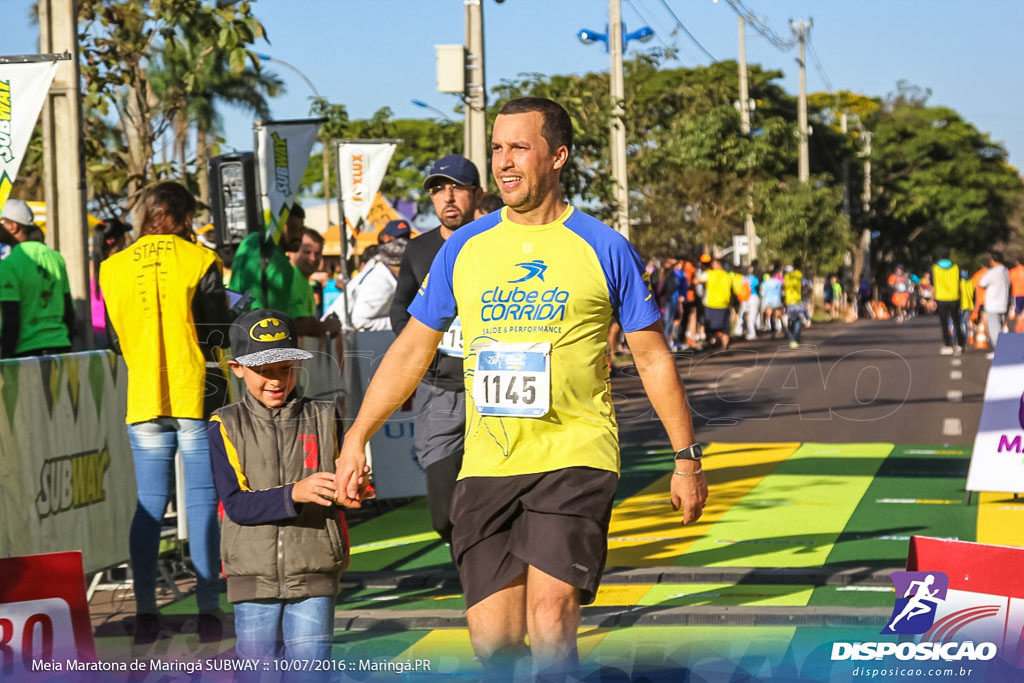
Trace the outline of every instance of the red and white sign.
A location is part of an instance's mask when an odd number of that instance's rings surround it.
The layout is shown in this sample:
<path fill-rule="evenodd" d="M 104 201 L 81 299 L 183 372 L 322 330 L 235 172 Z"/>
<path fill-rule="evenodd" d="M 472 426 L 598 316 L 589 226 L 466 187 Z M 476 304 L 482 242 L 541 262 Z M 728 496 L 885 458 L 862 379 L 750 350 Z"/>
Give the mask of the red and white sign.
<path fill-rule="evenodd" d="M 88 609 L 81 553 L 76 551 L 0 559 L 0 671 L 0 679 L 17 679 L 40 670 L 38 663 L 63 662 L 68 660 L 95 661 L 96 656 Z"/>
<path fill-rule="evenodd" d="M 939 642 L 991 642 L 997 645 L 999 657 L 1018 667 L 1024 666 L 1024 574 L 1024 548 L 1001 546 L 914 536 L 911 540 L 907 566 L 909 571 L 943 571 L 949 576 L 949 587 L 945 601 L 938 604 L 933 627 L 921 637 L 922 641 Z"/>

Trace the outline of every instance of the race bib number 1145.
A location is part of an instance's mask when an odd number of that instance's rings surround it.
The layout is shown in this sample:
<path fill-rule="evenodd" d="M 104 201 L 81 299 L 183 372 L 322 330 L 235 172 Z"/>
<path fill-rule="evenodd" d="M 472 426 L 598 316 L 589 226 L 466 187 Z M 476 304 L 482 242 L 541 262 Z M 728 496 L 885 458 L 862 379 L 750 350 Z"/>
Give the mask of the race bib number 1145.
<path fill-rule="evenodd" d="M 492 344 L 477 351 L 473 382 L 473 399 L 477 412 L 482 415 L 517 417 L 542 417 L 550 410 L 550 343 L 540 343 L 504 343 Z"/>

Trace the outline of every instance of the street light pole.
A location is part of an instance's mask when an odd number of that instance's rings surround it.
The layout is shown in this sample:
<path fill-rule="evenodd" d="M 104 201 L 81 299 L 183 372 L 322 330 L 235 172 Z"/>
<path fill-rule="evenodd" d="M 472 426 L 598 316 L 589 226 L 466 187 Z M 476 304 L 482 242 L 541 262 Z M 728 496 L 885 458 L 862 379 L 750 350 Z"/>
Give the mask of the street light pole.
<path fill-rule="evenodd" d="M 612 177 L 615 184 L 614 195 L 616 206 L 614 228 L 629 240 L 628 180 L 626 162 L 626 137 L 623 119 L 625 113 L 622 105 L 624 97 L 623 54 L 623 42 L 620 0 L 609 0 L 609 22 L 608 45 L 611 55 L 610 78 L 610 95 L 612 102 L 612 111 L 610 143 Z"/>

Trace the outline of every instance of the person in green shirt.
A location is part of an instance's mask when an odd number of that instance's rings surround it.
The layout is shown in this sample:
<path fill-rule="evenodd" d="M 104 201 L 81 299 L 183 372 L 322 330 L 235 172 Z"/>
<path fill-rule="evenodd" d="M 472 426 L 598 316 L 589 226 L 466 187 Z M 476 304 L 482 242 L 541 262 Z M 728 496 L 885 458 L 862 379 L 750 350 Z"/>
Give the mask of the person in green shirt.
<path fill-rule="evenodd" d="M 0 217 L 0 238 L 14 247 L 0 265 L 0 355 L 4 358 L 46 355 L 69 352 L 75 328 L 75 314 L 64 260 L 59 253 L 42 243 L 29 239 L 35 228 L 32 211 L 23 200 L 10 199 L 5 204 Z"/>
<path fill-rule="evenodd" d="M 288 307 L 283 311 L 293 318 L 299 335 L 304 336 L 324 337 L 340 334 L 341 327 L 337 317 L 330 317 L 326 322 L 321 322 L 317 314 L 315 299 L 310 279 L 321 265 L 324 242 L 324 237 L 311 228 L 303 228 L 300 234 L 300 241 L 295 249 L 290 255 L 290 262 L 294 269 L 291 292 Z"/>
<path fill-rule="evenodd" d="M 294 204 L 288 215 L 284 231 L 278 244 L 274 244 L 264 239 L 262 231 L 251 233 L 240 243 L 233 259 L 229 289 L 241 293 L 248 293 L 253 297 L 252 309 L 269 308 L 290 313 L 289 308 L 295 271 L 286 253 L 298 249 L 301 241 L 305 213 L 300 205 Z"/>

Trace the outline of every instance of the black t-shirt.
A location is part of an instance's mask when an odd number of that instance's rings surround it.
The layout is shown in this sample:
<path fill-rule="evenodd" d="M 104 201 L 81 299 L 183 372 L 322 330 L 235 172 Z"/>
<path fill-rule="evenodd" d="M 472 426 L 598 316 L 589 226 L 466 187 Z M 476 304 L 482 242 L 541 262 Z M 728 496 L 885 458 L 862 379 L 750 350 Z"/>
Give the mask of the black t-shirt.
<path fill-rule="evenodd" d="M 422 282 L 428 273 L 435 256 L 442 246 L 444 242 L 440 227 L 411 240 L 408 244 L 403 256 L 390 312 L 390 318 L 394 332 L 398 335 L 404 329 L 410 317 L 407 309 L 415 297 Z M 437 353 L 422 380 L 447 391 L 465 391 L 463 375 L 463 358 Z"/>

